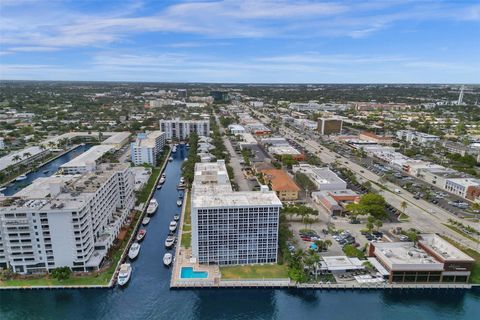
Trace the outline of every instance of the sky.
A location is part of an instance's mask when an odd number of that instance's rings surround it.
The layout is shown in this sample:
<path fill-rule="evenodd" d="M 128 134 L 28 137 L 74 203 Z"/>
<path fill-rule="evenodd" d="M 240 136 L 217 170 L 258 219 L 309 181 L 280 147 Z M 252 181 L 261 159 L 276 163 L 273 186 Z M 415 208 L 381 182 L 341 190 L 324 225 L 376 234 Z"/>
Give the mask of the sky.
<path fill-rule="evenodd" d="M 480 0 L 434 1 L 427 0 L 345 1 L 298 1 L 243 0 L 208 1 L 128 0 L 119 1 L 73 0 L 0 0 L 0 79 L 25 80 L 48 80 L 182 82 L 291 83 L 480 83 Z"/>

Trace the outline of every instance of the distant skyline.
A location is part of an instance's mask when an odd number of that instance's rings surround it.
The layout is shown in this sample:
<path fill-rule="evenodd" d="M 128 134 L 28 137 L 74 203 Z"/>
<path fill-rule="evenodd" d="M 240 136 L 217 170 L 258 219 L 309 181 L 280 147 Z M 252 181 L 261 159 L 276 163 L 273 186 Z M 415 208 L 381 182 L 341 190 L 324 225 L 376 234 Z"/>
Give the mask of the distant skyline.
<path fill-rule="evenodd" d="M 415 1 L 401 0 L 379 1 L 148 1 L 0 0 L 0 79 L 35 80 L 122 81 L 268 83 L 480 83 L 480 1 Z"/>

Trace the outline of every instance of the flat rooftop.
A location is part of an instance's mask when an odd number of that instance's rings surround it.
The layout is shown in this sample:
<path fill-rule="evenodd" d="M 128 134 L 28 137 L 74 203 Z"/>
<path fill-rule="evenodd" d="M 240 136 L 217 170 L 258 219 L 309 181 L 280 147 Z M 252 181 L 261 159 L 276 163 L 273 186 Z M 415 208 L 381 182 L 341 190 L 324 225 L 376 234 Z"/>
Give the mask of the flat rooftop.
<path fill-rule="evenodd" d="M 24 149 L 17 151 L 15 151 L 5 156 L 0 158 L 0 171 L 5 169 L 10 166 L 17 163 L 22 162 L 20 161 L 14 161 L 14 158 L 18 155 L 22 160 L 26 158 L 25 157 L 24 154 L 29 153 L 31 158 L 32 157 L 43 152 L 44 151 L 42 148 L 35 146 L 31 147 L 28 147 Z"/>
<path fill-rule="evenodd" d="M 422 239 L 418 242 L 431 249 L 446 260 L 452 260 L 469 261 L 473 262 L 475 260 L 439 236 L 435 234 L 422 234 Z"/>
<path fill-rule="evenodd" d="M 209 192 L 205 194 L 199 194 L 196 189 L 195 195 L 192 199 L 192 203 L 193 207 L 227 207 L 244 206 L 249 207 L 260 206 L 276 206 L 281 207 L 282 203 L 278 198 L 274 191 L 240 191 L 236 192 L 234 191 L 223 193 L 219 192 L 213 194 Z"/>
<path fill-rule="evenodd" d="M 379 242 L 373 244 L 375 248 L 375 255 L 381 260 L 392 270 L 398 271 L 407 270 L 420 270 L 439 271 L 443 270 L 443 263 L 436 260 L 425 251 L 415 246 L 413 242 Z"/>
<path fill-rule="evenodd" d="M 273 154 L 282 155 L 301 155 L 301 154 L 298 150 L 291 146 L 279 146 L 275 145 L 268 148 L 268 151 Z"/>
<path fill-rule="evenodd" d="M 156 145 L 156 139 L 162 135 L 163 134 L 165 134 L 161 131 L 152 131 L 138 136 L 135 142 L 133 143 L 134 147 L 149 147 L 154 148 Z"/>
<path fill-rule="evenodd" d="M 357 258 L 350 258 L 346 256 L 322 256 L 322 258 L 328 270 L 333 271 L 355 270 L 359 269 L 363 269 L 366 268 L 362 265 L 362 261 L 361 261 Z"/>
<path fill-rule="evenodd" d="M 118 144 L 123 142 L 124 140 L 129 138 L 131 134 L 130 132 L 117 132 L 102 142 L 102 144 Z"/>
<path fill-rule="evenodd" d="M 83 167 L 95 162 L 108 152 L 113 151 L 115 146 L 111 145 L 96 145 L 91 148 L 82 154 L 78 156 L 70 161 L 62 165 L 61 168 L 72 167 Z"/>

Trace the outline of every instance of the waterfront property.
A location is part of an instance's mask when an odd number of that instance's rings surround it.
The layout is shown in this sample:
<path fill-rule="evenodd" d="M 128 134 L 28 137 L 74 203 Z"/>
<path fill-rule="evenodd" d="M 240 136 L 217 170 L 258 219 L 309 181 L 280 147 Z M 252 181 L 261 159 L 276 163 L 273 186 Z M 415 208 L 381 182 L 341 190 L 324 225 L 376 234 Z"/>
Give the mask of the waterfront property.
<path fill-rule="evenodd" d="M 192 237 L 193 258 L 202 264 L 227 265 L 264 263 L 275 263 L 277 259 L 278 241 L 279 211 L 282 205 L 275 192 L 269 190 L 267 186 L 262 186 L 260 191 L 250 191 L 234 192 L 230 184 L 224 160 L 219 160 L 215 163 L 196 163 L 191 200 Z"/>
<path fill-rule="evenodd" d="M 154 167 L 157 163 L 157 156 L 165 145 L 165 133 L 160 131 L 151 131 L 153 132 L 142 133 L 138 134 L 135 142 L 131 143 L 131 158 L 132 162 L 136 165 L 148 164 Z"/>
<path fill-rule="evenodd" d="M 68 162 L 64 164 L 60 167 L 61 171 L 65 174 L 82 174 L 88 172 L 94 171 L 104 155 L 110 152 L 113 152 L 115 148 L 113 145 L 102 145 L 104 144 L 94 146 L 87 151 Z"/>
<path fill-rule="evenodd" d="M 172 140 L 170 139 L 186 140 L 190 134 L 195 133 L 199 136 L 210 136 L 210 122 L 207 120 L 185 120 L 176 118 L 178 119 L 168 120 L 163 119 L 159 121 L 161 131 L 165 132 L 167 139 Z"/>
<path fill-rule="evenodd" d="M 59 267 L 69 266 L 73 271 L 86 271 L 97 270 L 101 265 L 105 256 L 117 237 L 121 228 L 134 205 L 133 183 L 134 179 L 128 164 L 100 164 L 94 171 L 83 174 L 71 175 L 58 175 L 37 179 L 29 186 L 13 195 L 1 199 L 0 218 L 1 239 L 0 244 L 0 266 L 11 267 L 14 273 L 41 273 Z"/>
<path fill-rule="evenodd" d="M 386 274 L 390 283 L 467 283 L 475 260 L 466 254 L 446 241 L 436 234 L 422 235 L 417 244 L 410 242 L 384 242 L 370 243 L 368 252 L 370 257 L 376 257 L 379 263 L 384 267 L 388 274 Z"/>

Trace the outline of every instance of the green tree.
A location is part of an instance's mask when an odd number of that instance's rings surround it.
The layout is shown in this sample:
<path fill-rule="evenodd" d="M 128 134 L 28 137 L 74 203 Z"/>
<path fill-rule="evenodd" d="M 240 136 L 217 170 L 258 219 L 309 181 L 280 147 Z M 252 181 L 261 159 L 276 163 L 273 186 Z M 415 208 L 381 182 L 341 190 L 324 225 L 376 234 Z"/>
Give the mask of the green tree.
<path fill-rule="evenodd" d="M 66 267 L 59 267 L 52 270 L 51 273 L 52 277 L 60 281 L 69 279 L 71 275 L 71 270 L 69 267 L 65 266 Z"/>

